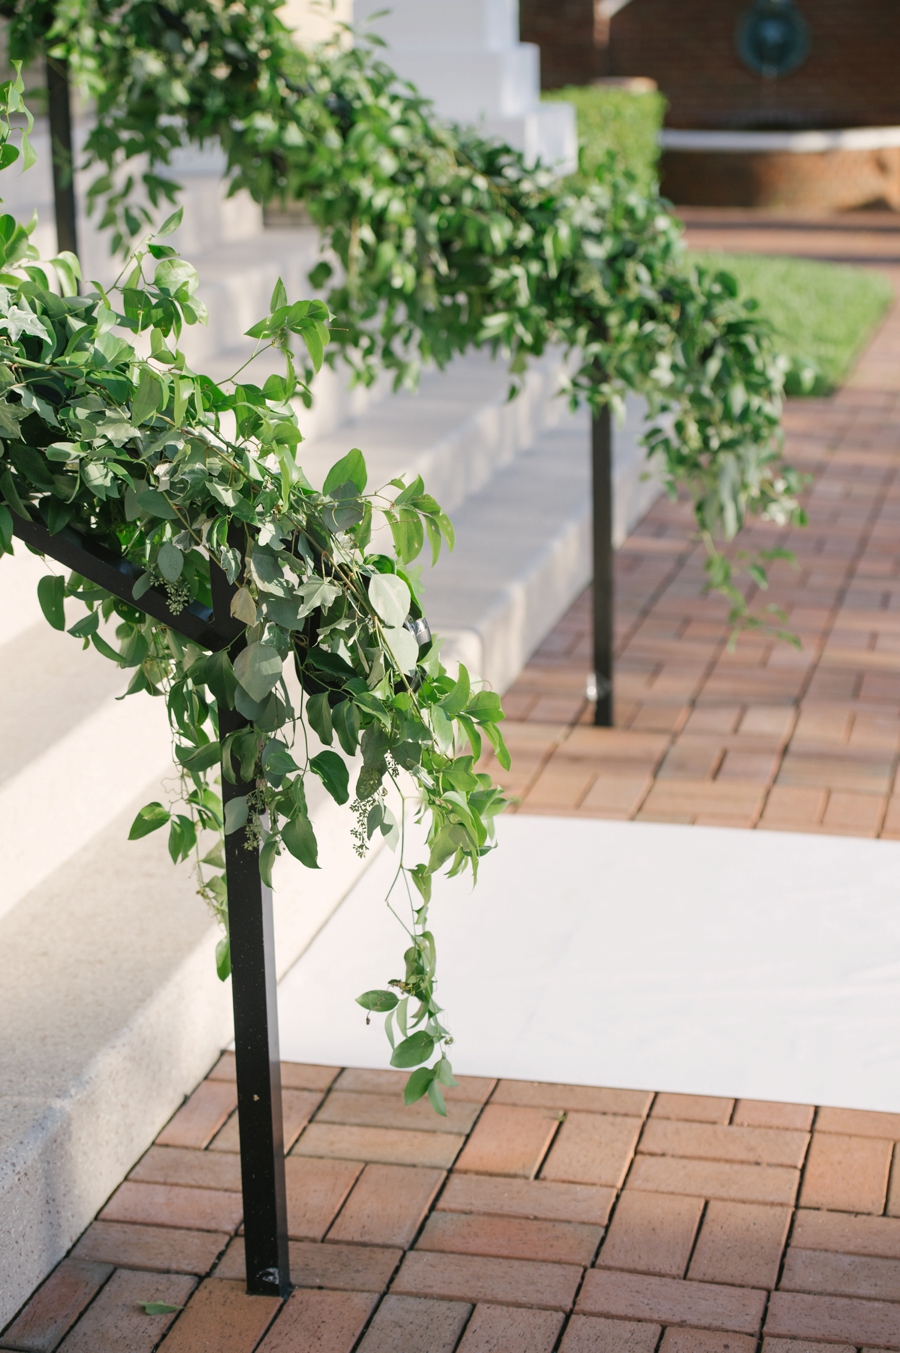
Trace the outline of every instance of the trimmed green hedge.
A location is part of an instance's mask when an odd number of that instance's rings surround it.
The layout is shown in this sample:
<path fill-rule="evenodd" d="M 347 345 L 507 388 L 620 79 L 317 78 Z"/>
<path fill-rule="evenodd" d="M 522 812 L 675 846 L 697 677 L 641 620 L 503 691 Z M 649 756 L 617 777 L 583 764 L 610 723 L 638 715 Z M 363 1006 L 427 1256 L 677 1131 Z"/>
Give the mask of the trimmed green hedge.
<path fill-rule="evenodd" d="M 868 268 L 778 256 L 733 254 L 696 251 L 691 256 L 709 268 L 728 271 L 738 280 L 741 295 L 757 299 L 762 314 L 772 322 L 783 350 L 800 363 L 808 360 L 818 369 L 813 387 L 803 391 L 797 371 L 790 373 L 786 386 L 787 394 L 827 395 L 840 385 L 893 298 L 893 289 L 886 275 Z"/>
<path fill-rule="evenodd" d="M 635 174 L 643 190 L 649 189 L 656 183 L 656 166 L 659 154 L 658 137 L 666 109 L 665 97 L 657 92 L 638 93 L 614 86 L 569 86 L 543 95 L 546 100 L 572 102 L 576 110 L 579 139 L 582 146 L 580 172 L 572 178 L 581 182 L 594 178 L 596 168 L 610 149 L 617 153 L 623 166 Z"/>

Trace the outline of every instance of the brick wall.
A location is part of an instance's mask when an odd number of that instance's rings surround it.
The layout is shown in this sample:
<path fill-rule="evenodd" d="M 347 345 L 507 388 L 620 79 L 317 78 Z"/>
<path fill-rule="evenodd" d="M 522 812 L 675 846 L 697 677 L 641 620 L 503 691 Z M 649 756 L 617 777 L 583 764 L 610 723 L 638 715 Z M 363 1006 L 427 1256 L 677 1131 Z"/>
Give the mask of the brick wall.
<path fill-rule="evenodd" d="M 536 43 L 541 48 L 541 84 L 544 89 L 558 88 L 568 84 L 581 85 L 607 73 L 606 67 L 607 55 L 605 41 L 609 25 L 599 25 L 595 35 L 594 0 L 520 0 L 520 35 L 522 41 Z"/>
<path fill-rule="evenodd" d="M 595 19 L 593 0 L 521 0 L 522 39 L 539 43 L 542 54 L 542 82 L 546 88 L 585 83 L 599 75 L 640 75 L 654 77 L 669 101 L 668 126 L 694 127 L 895 125 L 900 123 L 900 0 L 798 0 L 797 6 L 811 28 L 810 56 L 798 70 L 781 81 L 764 81 L 745 67 L 735 53 L 735 27 L 751 0 L 631 0 L 605 25 Z"/>
<path fill-rule="evenodd" d="M 736 55 L 734 39 L 738 20 L 748 7 L 748 0 L 632 0 L 612 19 L 609 50 L 610 74 L 654 77 L 670 103 L 667 125 L 685 127 L 738 127 L 768 123 L 804 126 L 886 125 L 900 123 L 900 5 L 897 0 L 799 0 L 797 7 L 809 24 L 811 41 L 808 59 L 794 73 L 779 81 L 764 81 L 746 68 Z"/>

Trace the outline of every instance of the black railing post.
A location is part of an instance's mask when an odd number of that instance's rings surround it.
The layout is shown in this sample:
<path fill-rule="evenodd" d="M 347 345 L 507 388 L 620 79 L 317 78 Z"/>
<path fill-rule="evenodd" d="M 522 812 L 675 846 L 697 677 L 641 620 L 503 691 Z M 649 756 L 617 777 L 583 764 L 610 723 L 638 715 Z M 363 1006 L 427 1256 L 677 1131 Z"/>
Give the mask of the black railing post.
<path fill-rule="evenodd" d="M 612 474 L 612 428 L 610 408 L 608 404 L 593 413 L 591 434 L 592 450 L 593 572 L 592 594 L 594 675 L 596 694 L 594 722 L 596 726 L 613 727 L 614 582 Z"/>
<path fill-rule="evenodd" d="M 243 827 L 225 837 L 226 875 L 230 945 L 247 1290 L 252 1295 L 288 1296 L 290 1289 L 283 1127 L 272 894 L 260 877 L 258 845 Z M 232 590 L 220 569 L 210 566 L 214 609 L 217 623 L 225 624 Z M 249 725 L 247 720 L 237 711 L 218 706 L 220 740 Z M 252 783 L 230 783 L 222 771 L 223 804 L 253 791 Z M 232 657 L 244 641 L 240 638 L 232 650 Z"/>
<path fill-rule="evenodd" d="M 225 843 L 234 1018 L 236 1067 L 247 1281 L 249 1294 L 287 1297 L 290 1286 L 272 894 L 260 878 L 258 846 L 242 828 L 227 836 Z M 228 646 L 234 655 L 246 641 L 244 626 L 229 614 L 233 589 L 217 565 L 210 564 L 213 611 L 196 601 L 177 613 L 171 610 L 165 595 L 151 588 L 136 602 L 131 591 L 143 569 L 67 527 L 52 535 L 40 521 L 13 515 L 14 534 L 39 553 L 48 556 L 167 625 L 196 644 L 218 651 Z M 219 708 L 220 739 L 249 725 L 238 711 Z M 230 783 L 222 771 L 223 802 L 253 791 L 252 783 Z"/>
<path fill-rule="evenodd" d="M 77 220 L 75 190 L 70 88 L 67 62 L 47 55 L 46 70 L 53 184 L 58 251 L 69 251 L 77 255 Z"/>

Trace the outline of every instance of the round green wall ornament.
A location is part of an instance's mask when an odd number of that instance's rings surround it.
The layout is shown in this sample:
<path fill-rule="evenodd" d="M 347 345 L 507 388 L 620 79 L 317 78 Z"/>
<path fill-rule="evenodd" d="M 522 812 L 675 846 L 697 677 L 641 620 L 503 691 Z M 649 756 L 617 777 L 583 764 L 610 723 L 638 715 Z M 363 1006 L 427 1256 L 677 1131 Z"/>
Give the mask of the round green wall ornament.
<path fill-rule="evenodd" d="M 745 13 L 739 22 L 736 37 L 738 54 L 743 62 L 752 70 L 768 78 L 785 77 L 801 65 L 809 52 L 809 31 L 806 22 L 790 0 L 756 0 L 752 8 Z"/>

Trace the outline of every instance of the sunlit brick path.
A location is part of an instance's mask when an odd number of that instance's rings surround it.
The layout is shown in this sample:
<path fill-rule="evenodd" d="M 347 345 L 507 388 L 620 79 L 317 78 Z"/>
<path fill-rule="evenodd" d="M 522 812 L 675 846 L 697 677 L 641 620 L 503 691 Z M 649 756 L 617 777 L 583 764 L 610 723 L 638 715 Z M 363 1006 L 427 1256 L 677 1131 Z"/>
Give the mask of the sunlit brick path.
<path fill-rule="evenodd" d="M 900 1173 L 892 1167 L 900 1115 L 584 1087 L 466 1078 L 448 1095 L 448 1118 L 439 1121 L 426 1102 L 405 1110 L 400 1095 L 404 1074 L 284 1064 L 292 1292 L 287 1302 L 244 1294 L 233 1062 L 227 1055 L 177 1114 L 81 1240 L 0 1339 L 0 1348 L 75 1353 L 352 1353 L 757 1353 L 849 1353 L 853 1350 L 900 1349 Z M 146 1315 L 144 1302 L 163 1302 L 184 1311 Z"/>
<path fill-rule="evenodd" d="M 757 634 L 741 637 L 734 651 L 728 651 L 725 602 L 703 595 L 703 549 L 693 540 L 689 506 L 661 500 L 627 541 L 617 558 L 615 730 L 594 730 L 584 693 L 590 662 L 590 596 L 585 593 L 545 642 L 504 699 L 514 764 L 506 783 L 525 811 L 895 837 L 900 836 L 900 790 L 894 791 L 900 746 L 900 308 L 894 307 L 860 360 L 847 386 L 829 400 L 790 401 L 785 416 L 786 458 L 813 478 L 807 496 L 810 526 L 789 532 L 756 526 L 742 537 L 743 548 L 782 543 L 797 554 L 798 568 L 775 564 L 769 594 L 755 596 L 757 608 L 773 602 L 789 613 L 788 627 L 802 639 L 801 652 Z M 705 247 L 807 252 L 878 262 L 897 281 L 900 229 L 848 229 L 752 227 L 735 214 L 724 223 L 708 214 L 690 236 Z"/>

